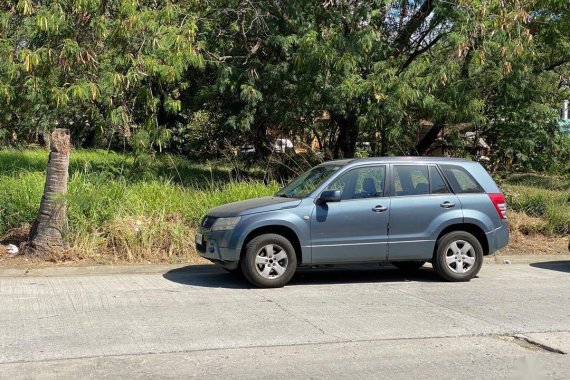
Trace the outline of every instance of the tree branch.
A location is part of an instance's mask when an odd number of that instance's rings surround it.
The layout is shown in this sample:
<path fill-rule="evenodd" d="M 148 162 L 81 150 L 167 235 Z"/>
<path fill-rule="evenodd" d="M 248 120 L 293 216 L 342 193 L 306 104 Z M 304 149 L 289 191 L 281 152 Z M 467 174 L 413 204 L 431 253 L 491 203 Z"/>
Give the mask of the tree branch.
<path fill-rule="evenodd" d="M 400 33 L 397 37 L 394 42 L 394 49 L 391 55 L 395 55 L 401 52 L 407 46 L 410 39 L 413 35 L 421 26 L 427 18 L 431 13 L 435 7 L 434 1 L 430 0 L 425 0 L 418 10 L 414 13 L 408 22 Z"/>
<path fill-rule="evenodd" d="M 441 34 L 437 36 L 425 46 L 424 47 L 417 50 L 409 56 L 400 69 L 398 70 L 397 75 L 399 75 L 419 56 L 429 50 L 441 39 L 442 35 Z"/>

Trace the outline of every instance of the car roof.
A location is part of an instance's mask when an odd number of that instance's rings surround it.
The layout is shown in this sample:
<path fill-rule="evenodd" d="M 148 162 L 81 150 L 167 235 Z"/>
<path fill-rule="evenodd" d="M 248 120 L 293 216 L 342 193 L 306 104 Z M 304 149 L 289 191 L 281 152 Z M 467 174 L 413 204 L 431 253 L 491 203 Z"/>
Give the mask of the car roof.
<path fill-rule="evenodd" d="M 416 162 L 421 163 L 469 163 L 474 162 L 468 159 L 459 158 L 441 157 L 417 156 L 387 156 L 385 157 L 372 157 L 366 158 L 344 159 L 340 159 L 328 161 L 322 164 L 335 164 L 344 166 L 347 165 L 351 165 L 363 163 L 412 163 Z"/>

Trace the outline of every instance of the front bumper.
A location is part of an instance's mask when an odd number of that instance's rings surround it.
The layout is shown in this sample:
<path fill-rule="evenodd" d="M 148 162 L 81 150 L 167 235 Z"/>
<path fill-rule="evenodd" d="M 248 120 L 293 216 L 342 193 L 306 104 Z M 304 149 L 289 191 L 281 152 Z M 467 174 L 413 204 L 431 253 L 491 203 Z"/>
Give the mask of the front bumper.
<path fill-rule="evenodd" d="M 239 259 L 239 251 L 235 248 L 228 247 L 228 243 L 230 240 L 234 230 L 222 231 L 212 231 L 203 227 L 200 227 L 197 233 L 195 241 L 196 250 L 200 256 L 209 260 L 220 262 L 237 262 Z M 202 238 L 198 239 L 201 234 Z"/>

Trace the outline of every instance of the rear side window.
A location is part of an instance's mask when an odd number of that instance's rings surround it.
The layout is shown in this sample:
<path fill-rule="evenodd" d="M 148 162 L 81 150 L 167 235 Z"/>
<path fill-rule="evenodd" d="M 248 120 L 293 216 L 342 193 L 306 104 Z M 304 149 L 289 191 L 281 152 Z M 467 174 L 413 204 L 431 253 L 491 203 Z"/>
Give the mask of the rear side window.
<path fill-rule="evenodd" d="M 449 193 L 449 189 L 448 189 L 447 185 L 439 172 L 436 167 L 430 165 L 429 169 L 430 181 L 431 194 L 444 194 Z"/>
<path fill-rule="evenodd" d="M 425 165 L 396 165 L 394 168 L 394 187 L 395 195 L 397 196 L 418 195 L 429 194 L 429 180 L 428 167 Z"/>
<path fill-rule="evenodd" d="M 455 193 L 480 193 L 484 192 L 483 189 L 470 173 L 462 167 L 458 166 L 450 165 L 439 165 Z"/>

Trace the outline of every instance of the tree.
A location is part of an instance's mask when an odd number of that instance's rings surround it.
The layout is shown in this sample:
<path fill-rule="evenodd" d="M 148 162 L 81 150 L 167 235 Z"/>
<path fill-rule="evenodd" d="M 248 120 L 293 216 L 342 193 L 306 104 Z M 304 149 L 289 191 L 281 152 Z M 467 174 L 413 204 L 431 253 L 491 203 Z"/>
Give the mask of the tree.
<path fill-rule="evenodd" d="M 26 246 L 26 252 L 37 255 L 44 255 L 64 249 L 64 239 L 67 228 L 67 210 L 66 203 L 64 198 L 67 192 L 69 157 L 71 146 L 69 130 L 63 129 L 56 129 L 52 134 L 50 144 L 50 153 L 44 190 L 39 209 L 38 215 L 32 226 Z"/>
<path fill-rule="evenodd" d="M 532 165 L 537 156 L 530 141 L 546 141 L 537 145 L 552 153 L 557 131 L 552 126 L 560 100 L 569 94 L 559 83 L 568 76 L 570 16 L 567 0 L 485 0 L 467 1 L 403 0 L 338 0 L 308 1 L 214 0 L 208 2 L 140 0 L 59 0 L 55 1 L 25 0 L 0 4 L 0 139 L 33 140 L 38 133 L 59 126 L 70 127 L 75 142 L 87 146 L 124 146 L 152 151 L 166 148 L 189 152 L 185 139 L 196 124 L 215 129 L 204 136 L 229 137 L 237 145 L 247 137 L 261 149 L 270 132 L 316 136 L 322 147 L 334 157 L 354 157 L 358 142 L 370 142 L 375 154 L 425 154 L 444 128 L 465 124 L 492 143 L 498 161 L 524 160 Z M 512 146 L 525 153 L 513 157 Z M 422 127 L 428 121 L 432 126 L 426 134 Z"/>
<path fill-rule="evenodd" d="M 208 64 L 221 74 L 214 77 L 211 94 L 225 100 L 219 110 L 230 126 L 257 129 L 275 128 L 296 131 L 308 129 L 330 148 L 335 157 L 353 157 L 357 141 L 372 141 L 377 154 L 424 154 L 445 126 L 467 124 L 495 143 L 500 152 L 502 140 L 493 138 L 494 131 L 500 129 L 506 113 L 517 113 L 527 122 L 531 116 L 538 128 L 550 136 L 555 104 L 561 92 L 551 88 L 558 82 L 534 66 L 546 55 L 557 68 L 568 62 L 567 53 L 554 53 L 553 41 L 537 42 L 548 34 L 563 46 L 568 40 L 566 9 L 560 1 L 541 2 L 484 0 L 474 2 L 394 1 L 377 1 L 365 2 L 344 0 L 319 2 L 247 2 L 237 12 L 238 3 L 228 5 L 212 24 L 216 40 L 206 43 L 210 56 L 216 58 Z M 420 124 L 422 120 L 432 121 L 433 128 L 421 136 Z M 526 109 L 535 108 L 538 102 L 551 111 L 537 113 Z"/>
<path fill-rule="evenodd" d="M 127 142 L 147 149 L 163 147 L 168 139 L 169 132 L 167 127 L 180 117 L 180 92 L 188 86 L 183 77 L 187 70 L 203 67 L 203 58 L 195 41 L 197 16 L 193 13 L 194 1 L 186 0 L 176 2 L 147 0 L 60 0 L 54 1 L 22 0 L 1 3 L 0 9 L 0 101 L 5 112 L 0 119 L 0 128 L 7 129 L 21 140 L 32 139 L 42 131 L 49 131 L 58 126 L 64 126 L 70 129 L 76 143 L 89 145 Z"/>

